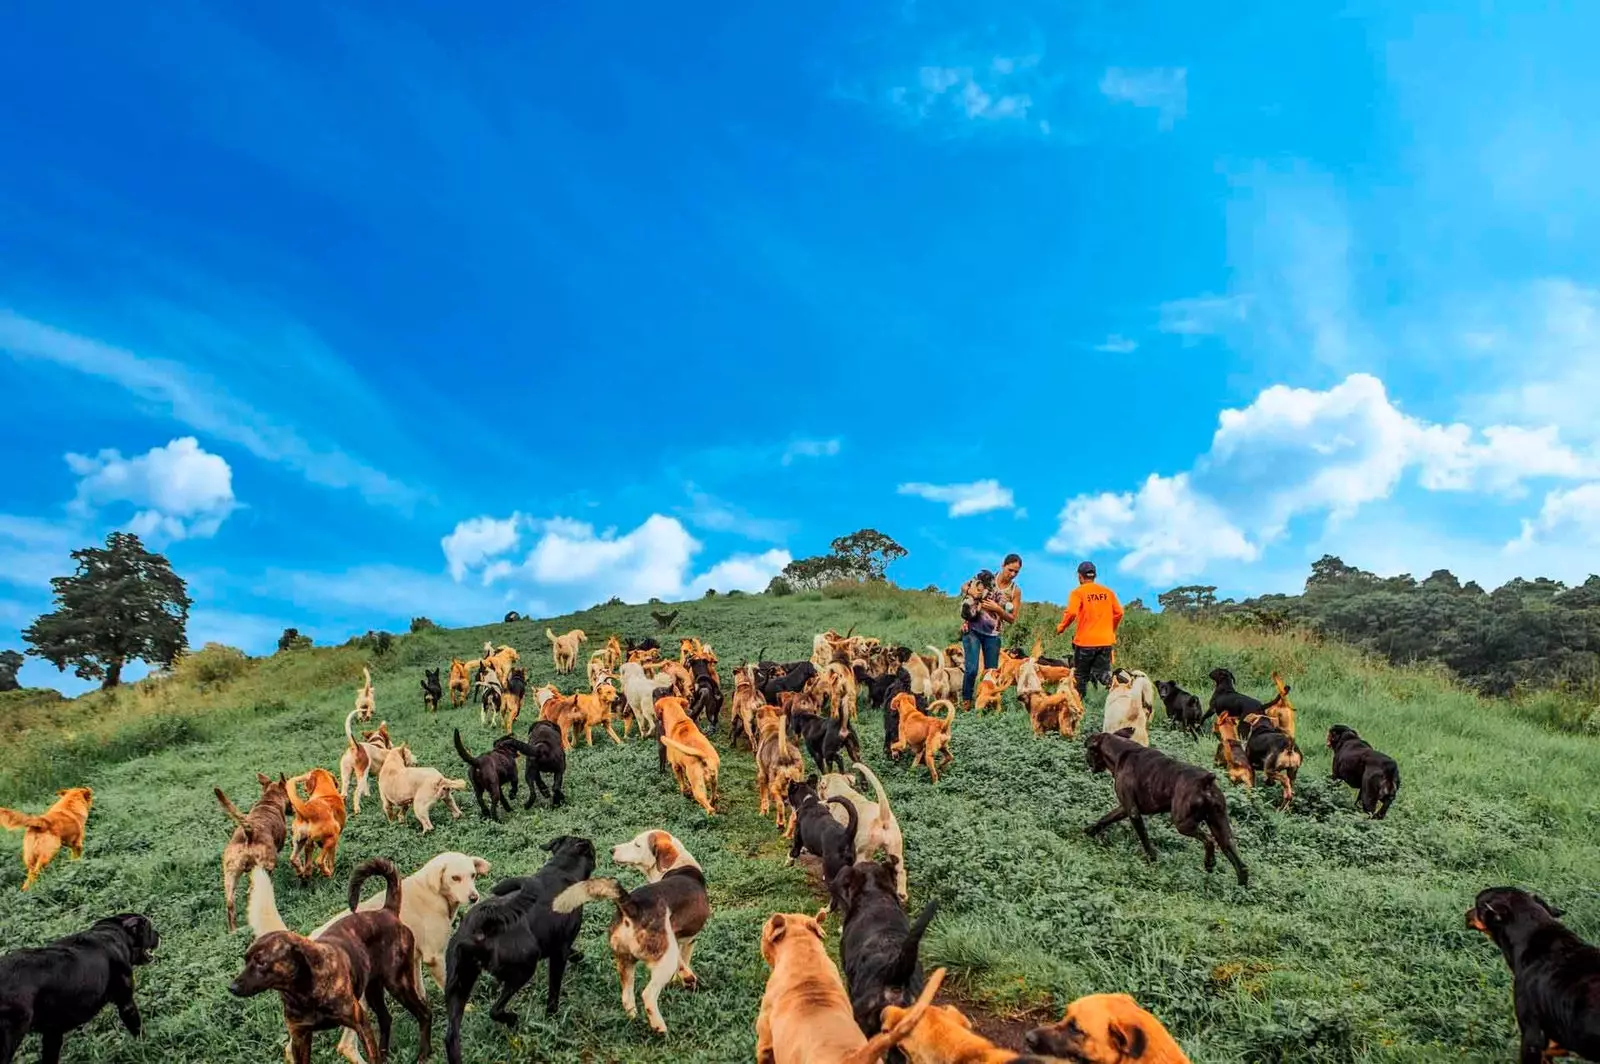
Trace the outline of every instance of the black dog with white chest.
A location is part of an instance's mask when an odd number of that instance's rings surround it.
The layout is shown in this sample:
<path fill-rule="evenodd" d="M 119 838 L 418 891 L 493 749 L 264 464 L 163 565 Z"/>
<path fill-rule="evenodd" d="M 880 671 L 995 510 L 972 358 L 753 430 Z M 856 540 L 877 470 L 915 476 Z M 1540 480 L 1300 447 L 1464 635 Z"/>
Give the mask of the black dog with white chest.
<path fill-rule="evenodd" d="M 43 947 L 24 949 L 0 957 L 0 1064 L 12 1064 L 25 1037 L 32 1031 L 41 1034 L 43 1064 L 58 1064 L 65 1035 L 89 1023 L 108 1004 L 115 1006 L 124 1028 L 136 1038 L 141 1034 L 142 1020 L 134 998 L 133 968 L 150 963 L 160 937 L 145 915 L 121 914 L 96 921 L 88 930 L 61 938 Z"/>
<path fill-rule="evenodd" d="M 1521 1035 L 1520 1064 L 1541 1064 L 1563 1053 L 1600 1062 L 1600 949 L 1586 943 L 1558 921 L 1563 912 L 1538 896 L 1519 889 L 1502 887 L 1481 891 L 1466 914 L 1466 925 L 1487 935 L 1500 949 L 1513 975 L 1513 1003 Z"/>
<path fill-rule="evenodd" d="M 1332 778 L 1357 789 L 1360 808 L 1374 819 L 1384 819 L 1397 793 L 1400 783 L 1397 761 L 1374 749 L 1352 728 L 1337 724 L 1328 731 L 1327 746 L 1333 751 Z"/>
<path fill-rule="evenodd" d="M 824 883 L 831 885 L 835 876 L 854 862 L 857 815 L 854 806 L 844 798 L 831 798 L 825 803 L 818 798 L 817 777 L 813 775 L 803 782 L 794 782 L 789 785 L 787 800 L 794 813 L 794 827 L 789 863 L 793 863 L 803 850 L 822 858 Z M 846 812 L 846 823 L 842 825 L 834 818 L 829 807 L 838 804 Z M 830 909 L 835 903 L 830 898 Z"/>
<path fill-rule="evenodd" d="M 479 976 L 487 972 L 501 982 L 500 992 L 488 1015 L 498 1022 L 514 1028 L 518 1018 L 506 1008 L 512 997 L 533 979 L 541 959 L 550 962 L 545 1015 L 556 1013 L 567 964 L 582 958 L 573 948 L 581 928 L 581 911 L 556 913 L 550 902 L 565 889 L 590 877 L 597 859 L 591 840 L 563 835 L 543 845 L 552 856 L 534 876 L 505 879 L 495 885 L 490 896 L 467 910 L 450 940 L 447 957 L 446 1002 L 448 1021 L 445 1043 L 448 1064 L 461 1064 L 460 1033 L 463 1014 Z"/>

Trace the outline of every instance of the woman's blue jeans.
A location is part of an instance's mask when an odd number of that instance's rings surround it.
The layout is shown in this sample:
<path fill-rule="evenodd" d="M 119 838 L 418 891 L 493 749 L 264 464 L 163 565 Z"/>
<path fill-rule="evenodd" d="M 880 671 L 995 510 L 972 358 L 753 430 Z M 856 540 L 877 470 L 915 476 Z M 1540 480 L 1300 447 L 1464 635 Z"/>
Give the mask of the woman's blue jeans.
<path fill-rule="evenodd" d="M 970 631 L 963 634 L 961 642 L 964 654 L 964 675 L 962 689 L 962 700 L 968 702 L 972 701 L 975 687 L 980 671 L 980 650 L 984 669 L 998 667 L 1001 638 L 998 633 L 988 635 Z"/>

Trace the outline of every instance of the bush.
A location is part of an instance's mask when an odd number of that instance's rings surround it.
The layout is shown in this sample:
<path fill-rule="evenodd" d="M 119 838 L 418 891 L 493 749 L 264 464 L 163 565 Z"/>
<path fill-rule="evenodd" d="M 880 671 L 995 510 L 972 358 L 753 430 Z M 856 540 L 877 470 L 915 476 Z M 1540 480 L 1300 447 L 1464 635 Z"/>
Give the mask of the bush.
<path fill-rule="evenodd" d="M 715 598 L 718 594 L 715 588 L 708 588 L 703 597 L 707 599 Z"/>
<path fill-rule="evenodd" d="M 602 605 L 609 607 L 619 607 L 627 605 L 620 596 L 613 595 Z M 653 603 L 659 600 L 652 600 Z"/>
<path fill-rule="evenodd" d="M 285 629 L 280 636 L 277 646 L 280 652 L 308 649 L 313 645 L 311 638 L 298 632 L 297 628 L 290 627 Z"/>
<path fill-rule="evenodd" d="M 521 621 L 522 617 L 518 612 L 513 610 L 506 613 L 503 619 L 503 623 L 515 623 Z M 417 630 L 413 627 L 413 631 Z"/>
<path fill-rule="evenodd" d="M 410 633 L 415 633 L 431 629 L 437 629 L 439 626 L 428 618 L 424 616 L 411 618 L 409 629 Z M 512 614 L 507 616 L 508 621 L 512 619 Z"/>
<path fill-rule="evenodd" d="M 369 631 L 363 635 L 355 637 L 348 641 L 345 646 L 364 649 L 377 656 L 382 657 L 390 653 L 394 645 L 394 638 L 392 634 L 385 631 Z"/>
<path fill-rule="evenodd" d="M 202 690 L 210 690 L 224 685 L 244 675 L 251 668 L 251 660 L 242 650 L 218 643 L 208 643 L 199 650 L 185 655 L 175 664 L 174 675 L 181 683 L 193 685 Z"/>
<path fill-rule="evenodd" d="M 777 597 L 792 595 L 795 589 L 789 581 L 781 576 L 774 576 L 767 587 L 765 593 Z"/>
<path fill-rule="evenodd" d="M 938 595 L 942 595 L 943 593 L 942 589 L 936 584 L 930 584 L 923 589 L 924 593 Z"/>

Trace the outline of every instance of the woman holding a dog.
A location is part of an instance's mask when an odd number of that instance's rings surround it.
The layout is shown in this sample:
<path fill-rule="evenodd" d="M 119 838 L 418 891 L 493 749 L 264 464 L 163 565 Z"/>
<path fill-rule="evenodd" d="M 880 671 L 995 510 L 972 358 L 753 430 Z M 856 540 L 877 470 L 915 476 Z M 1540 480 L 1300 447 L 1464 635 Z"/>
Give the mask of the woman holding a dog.
<path fill-rule="evenodd" d="M 962 706 L 970 709 L 977 680 L 982 669 L 998 668 L 1002 626 L 1016 621 L 1021 602 L 1020 588 L 1014 582 L 1022 566 L 1021 556 L 1013 553 L 1006 557 L 998 577 L 987 570 L 982 570 L 962 588 L 961 603 L 962 639 L 964 672 L 962 690 Z"/>

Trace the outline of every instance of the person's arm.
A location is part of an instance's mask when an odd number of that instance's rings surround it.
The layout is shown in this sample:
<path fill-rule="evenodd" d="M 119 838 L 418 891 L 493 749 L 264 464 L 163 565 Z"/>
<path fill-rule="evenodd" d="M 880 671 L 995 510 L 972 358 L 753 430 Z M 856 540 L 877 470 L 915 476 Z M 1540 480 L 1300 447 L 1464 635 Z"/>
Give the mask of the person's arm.
<path fill-rule="evenodd" d="M 1079 591 L 1075 589 L 1069 594 L 1069 599 L 1056 630 L 1057 636 L 1063 633 L 1078 619 L 1079 605 Z"/>
<path fill-rule="evenodd" d="M 1009 624 L 1015 624 L 1020 610 L 1021 597 L 1020 589 L 1012 585 L 1002 607 L 1002 619 Z"/>
<path fill-rule="evenodd" d="M 1119 628 L 1124 615 L 1124 611 L 1117 597 L 1115 592 L 1107 590 L 1110 595 L 1112 615 L 1111 615 L 1113 632 L 1114 636 Z"/>

